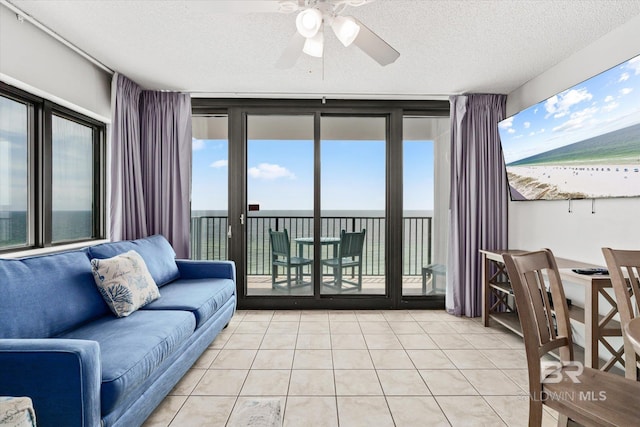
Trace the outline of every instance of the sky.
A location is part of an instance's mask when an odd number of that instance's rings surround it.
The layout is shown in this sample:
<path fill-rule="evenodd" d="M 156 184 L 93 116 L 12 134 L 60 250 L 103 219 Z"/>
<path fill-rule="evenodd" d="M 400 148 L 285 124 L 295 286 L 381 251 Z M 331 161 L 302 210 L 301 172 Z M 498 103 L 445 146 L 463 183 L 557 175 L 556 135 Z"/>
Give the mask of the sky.
<path fill-rule="evenodd" d="M 92 180 L 93 168 L 93 139 L 92 129 L 67 119 L 52 115 L 52 184 L 53 198 L 52 203 L 54 211 L 92 210 L 93 184 Z M 23 211 L 27 209 L 28 198 L 27 109 L 24 104 L 0 96 L 0 210 Z"/>
<path fill-rule="evenodd" d="M 321 146 L 322 210 L 365 210 L 385 211 L 386 148 L 383 140 L 323 140 Z M 313 210 L 313 140 L 248 140 L 248 202 L 260 205 L 261 210 Z M 53 210 L 92 210 L 92 165 L 91 128 L 54 116 L 53 123 Z M 25 105 L 0 96 L 0 210 L 24 211 L 27 206 L 27 126 Z M 224 140 L 203 140 L 193 139 L 192 210 L 226 210 L 228 201 L 228 142 Z M 405 141 L 404 146 L 404 210 L 433 210 L 434 171 L 433 141 Z"/>
<path fill-rule="evenodd" d="M 53 114 L 52 119 L 52 147 L 53 159 L 52 163 L 53 191 L 53 211 L 76 210 L 91 210 L 93 202 L 93 132 L 91 128 Z M 27 178 L 28 164 L 27 146 L 28 144 L 27 107 L 23 104 L 4 97 L 0 96 L 0 208 L 15 211 L 23 211 L 27 209 L 29 195 Z"/>
<path fill-rule="evenodd" d="M 566 90 L 546 100 L 524 110 L 506 119 L 499 124 L 499 128 L 506 164 L 511 162 L 635 124 L 640 123 L 640 55 Z"/>
<path fill-rule="evenodd" d="M 313 210 L 313 140 L 249 140 L 248 144 L 247 169 L 248 203 L 259 204 L 261 210 Z M 323 210 L 385 210 L 385 141 L 326 140 L 321 143 L 321 201 Z M 192 191 L 192 210 L 225 210 L 227 205 L 227 175 L 228 171 L 227 140 L 194 140 Z M 405 210 L 433 210 L 433 141 L 409 141 L 404 144 L 405 170 Z"/>

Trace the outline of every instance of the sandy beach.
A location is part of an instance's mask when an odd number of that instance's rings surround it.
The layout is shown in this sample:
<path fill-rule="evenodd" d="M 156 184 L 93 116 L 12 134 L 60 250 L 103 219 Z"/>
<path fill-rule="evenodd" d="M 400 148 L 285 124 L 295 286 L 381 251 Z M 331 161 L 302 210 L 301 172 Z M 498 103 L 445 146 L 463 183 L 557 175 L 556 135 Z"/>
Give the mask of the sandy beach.
<path fill-rule="evenodd" d="M 508 166 L 507 171 L 510 183 L 516 191 L 527 199 L 588 198 L 640 196 L 640 165 L 582 165 L 522 166 Z"/>

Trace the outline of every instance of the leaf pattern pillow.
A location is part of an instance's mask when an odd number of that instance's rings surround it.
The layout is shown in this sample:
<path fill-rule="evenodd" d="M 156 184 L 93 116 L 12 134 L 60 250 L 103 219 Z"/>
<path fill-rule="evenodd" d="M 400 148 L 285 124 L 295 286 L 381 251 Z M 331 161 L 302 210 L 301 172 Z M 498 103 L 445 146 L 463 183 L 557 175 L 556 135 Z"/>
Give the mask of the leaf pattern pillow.
<path fill-rule="evenodd" d="M 99 291 L 113 313 L 119 317 L 126 317 L 138 309 L 160 297 L 158 288 L 147 268 L 143 258 L 134 250 L 106 259 L 92 259 L 91 262 L 93 275 Z"/>

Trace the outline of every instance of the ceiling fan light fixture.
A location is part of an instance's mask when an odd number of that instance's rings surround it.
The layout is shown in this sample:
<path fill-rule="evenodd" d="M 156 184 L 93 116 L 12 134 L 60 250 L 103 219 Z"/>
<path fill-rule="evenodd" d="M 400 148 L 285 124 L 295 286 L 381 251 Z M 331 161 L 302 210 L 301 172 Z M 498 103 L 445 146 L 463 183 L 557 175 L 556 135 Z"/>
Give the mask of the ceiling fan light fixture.
<path fill-rule="evenodd" d="M 323 16 L 320 10 L 314 8 L 306 9 L 299 13 L 296 19 L 296 27 L 298 32 L 303 36 L 307 38 L 314 37 L 319 31 L 322 25 Z"/>
<path fill-rule="evenodd" d="M 323 54 L 323 49 L 324 41 L 323 32 L 319 30 L 313 37 L 307 38 L 304 44 L 303 52 L 311 56 L 320 58 Z"/>
<path fill-rule="evenodd" d="M 360 26 L 353 17 L 349 16 L 345 17 L 341 16 L 335 16 L 331 24 L 333 30 L 336 36 L 345 47 L 351 45 L 358 35 L 360 31 Z"/>

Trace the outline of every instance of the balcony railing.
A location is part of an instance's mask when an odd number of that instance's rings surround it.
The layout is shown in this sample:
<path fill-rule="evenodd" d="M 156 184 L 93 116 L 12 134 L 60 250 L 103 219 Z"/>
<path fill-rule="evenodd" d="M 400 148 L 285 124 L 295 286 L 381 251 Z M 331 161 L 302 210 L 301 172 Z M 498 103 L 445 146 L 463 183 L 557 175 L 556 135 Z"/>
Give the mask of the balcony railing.
<path fill-rule="evenodd" d="M 267 217 L 247 217 L 247 275 L 271 275 L 271 260 L 269 236 L 269 229 L 281 231 L 287 228 L 292 244 L 292 254 L 297 250 L 294 239 L 313 236 L 313 217 L 271 216 Z M 332 236 L 339 237 L 341 230 L 354 231 L 367 230 L 363 251 L 363 275 L 372 276 L 385 275 L 385 250 L 386 222 L 384 217 L 322 217 L 321 230 L 322 236 Z M 403 217 L 403 276 L 420 275 L 424 266 L 431 264 L 432 254 L 432 217 Z M 193 259 L 227 259 L 227 230 L 228 222 L 226 216 L 200 216 L 191 218 L 191 250 Z M 330 245 L 322 245 L 322 258 L 332 257 Z M 312 258 L 312 245 L 304 245 L 303 256 Z"/>

